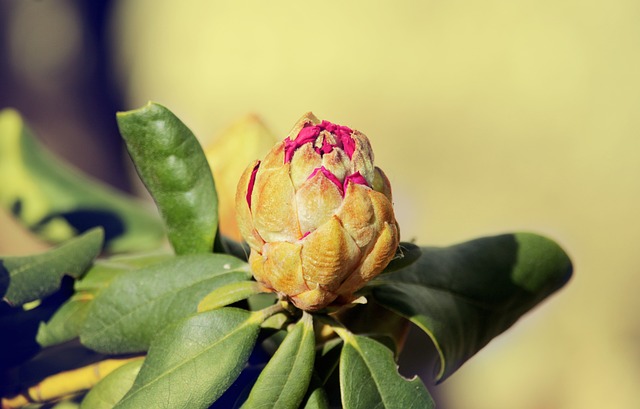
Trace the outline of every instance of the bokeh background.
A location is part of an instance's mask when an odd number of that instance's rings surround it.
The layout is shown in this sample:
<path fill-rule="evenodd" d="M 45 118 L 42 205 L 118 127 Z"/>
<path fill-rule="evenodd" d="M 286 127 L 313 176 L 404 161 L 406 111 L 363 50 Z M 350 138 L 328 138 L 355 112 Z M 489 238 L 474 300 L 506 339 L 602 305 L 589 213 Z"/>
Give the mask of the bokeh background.
<path fill-rule="evenodd" d="M 155 100 L 169 107 L 208 145 L 237 118 L 256 112 L 277 135 L 284 137 L 297 118 L 310 109 L 319 117 L 360 129 L 372 139 L 377 163 L 391 178 L 397 214 L 404 240 L 415 239 L 418 244 L 447 245 L 479 236 L 518 230 L 536 231 L 554 238 L 572 255 L 576 273 L 568 286 L 525 317 L 435 389 L 441 408 L 482 409 L 640 408 L 640 362 L 640 263 L 636 250 L 640 235 L 640 2 L 634 0 L 474 1 L 467 0 L 323 1 L 195 1 L 141 0 L 136 1 L 8 0 L 0 2 L 0 108 L 13 106 L 23 113 L 48 147 L 91 175 L 126 191 L 136 191 L 128 160 L 120 143 L 113 113 Z M 0 254 L 25 254 L 46 248 L 4 214 L 0 214 Z"/>

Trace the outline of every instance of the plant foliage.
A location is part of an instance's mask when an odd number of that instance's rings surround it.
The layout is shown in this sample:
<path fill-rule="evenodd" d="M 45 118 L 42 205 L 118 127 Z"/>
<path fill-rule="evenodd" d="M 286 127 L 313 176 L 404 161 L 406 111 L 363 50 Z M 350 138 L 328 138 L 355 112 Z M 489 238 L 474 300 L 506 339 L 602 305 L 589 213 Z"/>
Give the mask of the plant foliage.
<path fill-rule="evenodd" d="M 360 291 L 368 303 L 349 309 L 307 313 L 263 293 L 264 289 L 252 279 L 240 244 L 218 236 L 217 194 L 207 160 L 195 136 L 171 111 L 153 102 L 146 107 L 116 115 L 120 129 L 138 173 L 154 199 L 163 223 L 145 210 L 144 204 L 77 174 L 40 147 L 16 111 L 0 112 L 0 204 L 34 233 L 61 245 L 42 254 L 20 257 L 0 257 L 0 333 L 15 335 L 1 349 L 0 392 L 7 407 L 20 407 L 32 384 L 60 376 L 69 381 L 64 362 L 55 375 L 41 369 L 56 357 L 55 349 L 68 347 L 96 366 L 105 355 L 130 357 L 132 353 L 142 356 L 112 371 L 84 395 L 80 408 L 129 408 L 152 407 L 191 408 L 332 408 L 434 408 L 433 400 L 420 378 L 406 379 L 399 374 L 395 360 L 402 347 L 402 333 L 410 321 L 429 335 L 439 356 L 433 378 L 441 382 L 494 338 L 567 282 L 573 271 L 565 251 L 550 239 L 531 233 L 514 233 L 476 239 L 448 247 L 436 248 L 403 243 L 386 271 Z M 27 383 L 11 374 L 32 369 L 39 373 Z M 160 249 L 165 230 L 173 252 Z M 67 393 L 41 399 L 46 402 L 58 399 Z M 88 384 L 74 392 L 87 392 Z"/>

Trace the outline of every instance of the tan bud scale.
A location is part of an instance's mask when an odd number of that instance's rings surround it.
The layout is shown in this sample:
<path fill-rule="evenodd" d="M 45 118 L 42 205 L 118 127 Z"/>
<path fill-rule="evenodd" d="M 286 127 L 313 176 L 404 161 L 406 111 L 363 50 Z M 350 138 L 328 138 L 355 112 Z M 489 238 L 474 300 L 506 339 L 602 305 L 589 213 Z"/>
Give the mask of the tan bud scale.
<path fill-rule="evenodd" d="M 382 171 L 374 166 L 372 150 L 367 137 L 358 131 L 318 119 L 309 112 L 298 121 L 288 137 L 271 149 L 263 160 L 252 163 L 241 176 L 236 196 L 236 210 L 240 232 L 251 248 L 250 263 L 256 280 L 302 310 L 315 311 L 331 305 L 345 304 L 353 301 L 355 292 L 380 273 L 394 256 L 399 243 L 399 232 L 393 209 L 390 183 Z"/>

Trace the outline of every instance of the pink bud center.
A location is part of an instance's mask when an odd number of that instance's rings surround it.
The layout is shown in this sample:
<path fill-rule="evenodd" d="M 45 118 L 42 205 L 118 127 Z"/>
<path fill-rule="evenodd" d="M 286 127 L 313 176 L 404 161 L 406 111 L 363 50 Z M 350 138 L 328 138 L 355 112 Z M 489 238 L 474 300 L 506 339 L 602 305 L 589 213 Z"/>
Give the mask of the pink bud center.
<path fill-rule="evenodd" d="M 323 166 L 322 167 L 314 169 L 314 170 L 311 174 L 308 179 L 310 179 L 314 177 L 318 172 L 320 172 L 336 186 L 342 195 L 344 195 L 343 185 L 337 177 L 330 171 Z"/>
<path fill-rule="evenodd" d="M 345 177 L 344 182 L 340 182 L 339 178 L 330 171 L 323 166 L 315 169 L 310 175 L 307 180 L 312 178 L 319 172 L 320 172 L 335 185 L 338 189 L 342 197 L 344 197 L 347 187 L 349 183 L 353 183 L 362 185 L 369 186 L 369 184 L 359 171 Z"/>
<path fill-rule="evenodd" d="M 291 161 L 296 150 L 303 145 L 307 143 L 314 143 L 322 131 L 326 131 L 334 135 L 336 142 L 332 143 L 328 141 L 324 138 L 320 147 L 315 147 L 316 152 L 321 155 L 332 152 L 334 148 L 341 148 L 347 155 L 351 159 L 355 150 L 355 142 L 351 135 L 353 132 L 349 127 L 334 124 L 325 120 L 318 125 L 314 125 L 306 124 L 300 131 L 294 140 L 288 139 L 285 140 L 285 155 L 284 162 L 287 163 Z"/>
<path fill-rule="evenodd" d="M 251 201 L 252 193 L 255 183 L 256 176 L 258 169 L 260 165 L 260 161 L 258 161 L 258 162 L 255 166 L 250 177 L 246 196 L 246 200 L 248 204 L 249 208 L 251 208 Z"/>
<path fill-rule="evenodd" d="M 350 183 L 360 184 L 362 185 L 369 186 L 369 185 L 366 179 L 361 175 L 359 171 L 347 176 L 344 181 L 344 191 L 345 189 L 345 192 L 349 182 Z"/>

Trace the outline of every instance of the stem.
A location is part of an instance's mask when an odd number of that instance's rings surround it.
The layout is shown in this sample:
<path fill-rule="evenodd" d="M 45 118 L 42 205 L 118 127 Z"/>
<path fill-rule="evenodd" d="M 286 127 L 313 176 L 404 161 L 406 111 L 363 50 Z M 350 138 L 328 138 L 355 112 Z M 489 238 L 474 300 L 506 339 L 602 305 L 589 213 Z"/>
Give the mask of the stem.
<path fill-rule="evenodd" d="M 272 305 L 268 307 L 261 310 L 256 311 L 252 313 L 252 317 L 251 319 L 258 323 L 261 323 L 271 316 L 275 314 L 286 310 L 281 301 L 277 303 Z"/>

